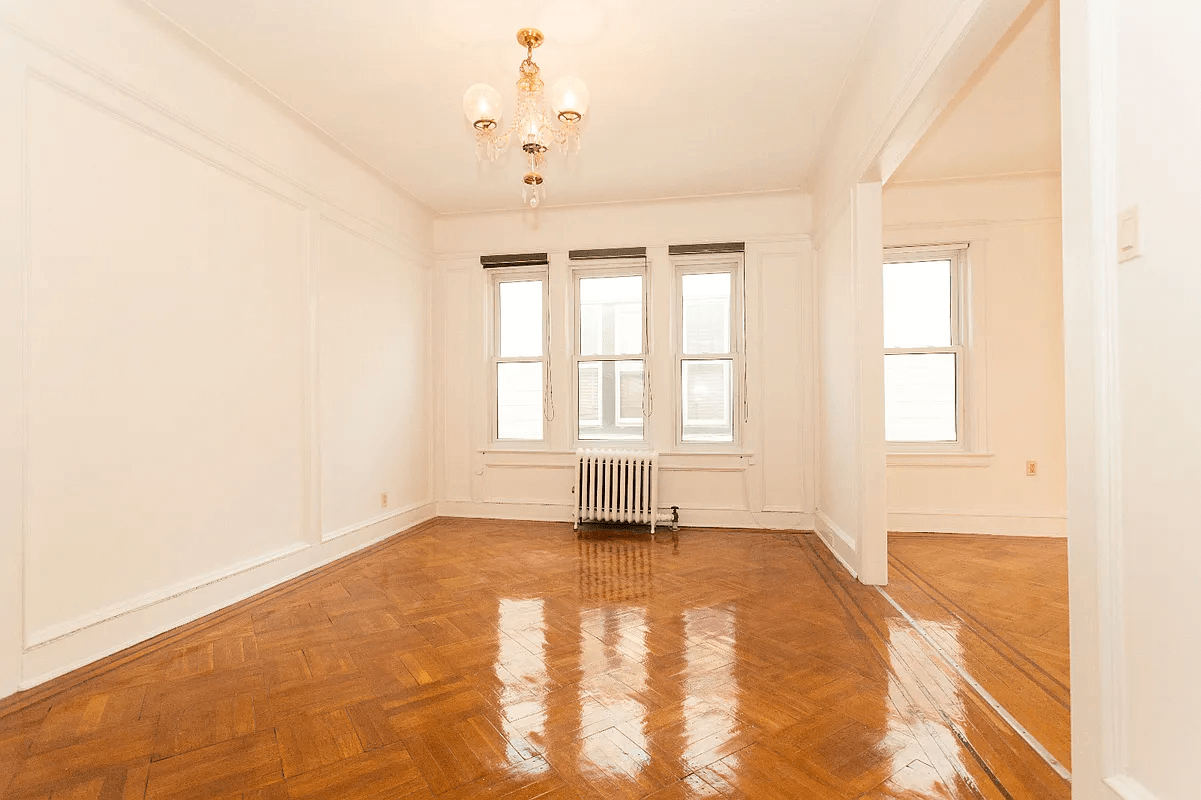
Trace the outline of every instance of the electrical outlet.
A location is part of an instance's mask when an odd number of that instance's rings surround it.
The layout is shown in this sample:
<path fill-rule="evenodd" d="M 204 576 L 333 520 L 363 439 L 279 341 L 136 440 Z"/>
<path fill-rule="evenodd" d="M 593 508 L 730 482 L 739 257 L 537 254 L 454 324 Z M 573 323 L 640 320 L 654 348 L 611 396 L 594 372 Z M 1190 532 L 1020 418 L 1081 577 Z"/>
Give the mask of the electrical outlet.
<path fill-rule="evenodd" d="M 380 497 L 380 506 L 386 508 L 388 505 L 388 496 L 387 492 L 381 492 Z"/>
<path fill-rule="evenodd" d="M 1028 460 L 1026 463 L 1026 476 L 1032 477 L 1037 475 L 1037 462 L 1033 460 Z"/>

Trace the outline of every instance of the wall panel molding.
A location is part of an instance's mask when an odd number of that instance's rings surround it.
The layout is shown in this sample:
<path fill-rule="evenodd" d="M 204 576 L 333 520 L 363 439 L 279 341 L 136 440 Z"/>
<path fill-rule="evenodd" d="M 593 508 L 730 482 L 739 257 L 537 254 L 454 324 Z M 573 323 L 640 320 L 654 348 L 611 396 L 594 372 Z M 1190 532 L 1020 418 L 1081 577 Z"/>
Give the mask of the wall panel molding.
<path fill-rule="evenodd" d="M 209 581 L 95 622 L 72 633 L 48 641 L 26 653 L 23 678 L 19 688 L 27 689 L 246 599 L 427 522 L 435 517 L 435 503 L 429 502 L 415 505 L 406 510 L 319 545 L 299 543 L 292 550 L 275 554 L 273 558 L 212 574 Z"/>
<path fill-rule="evenodd" d="M 428 250 L 373 220 L 337 203 L 331 197 L 86 62 L 46 45 L 0 18 L 0 67 L 5 85 L 20 92 L 12 116 L 2 117 L 7 131 L 19 132 L 0 156 L 20 166 L 21 182 L 13 188 L 20 238 L 12 243 L 21 289 L 20 313 L 11 315 L 21 334 L 13 352 L 20 357 L 19 376 L 12 380 L 14 412 L 21 435 L 11 459 L 20 473 L 28 474 L 30 458 L 30 374 L 31 318 L 28 294 L 34 268 L 31 217 L 33 191 L 30 155 L 31 93 L 46 90 L 88 108 L 284 204 L 301 216 L 304 238 L 295 278 L 303 284 L 305 339 L 297 345 L 303 348 L 304 380 L 297 388 L 302 404 L 301 529 L 297 531 L 298 540 L 179 581 L 108 604 L 101 609 L 31 629 L 27 621 L 27 545 L 31 501 L 29 480 L 13 481 L 19 524 L 15 526 L 13 548 L 5 547 L 3 558 L 13 555 L 19 580 L 12 617 L 16 626 L 11 647 L 19 688 L 32 686 L 324 564 L 432 517 L 434 504 L 425 500 L 362 521 L 321 539 L 319 309 L 317 293 L 318 243 L 323 224 L 333 225 L 382 248 L 410 267 L 427 269 L 433 260 Z M 11 691 L 6 654 L 0 681 L 0 696 Z M 427 370 L 432 355 L 424 349 Z"/>
<path fill-rule="evenodd" d="M 105 608 L 30 633 L 25 648 L 26 653 L 53 643 L 89 628 L 175 598 L 296 554 L 313 545 L 303 542 L 298 542 L 267 554 L 248 559 L 236 564 L 216 570 L 190 580 L 163 587 L 111 605 Z"/>
<path fill-rule="evenodd" d="M 29 71 L 91 102 L 114 109 L 130 101 L 160 119 L 153 129 L 171 143 L 180 146 L 179 141 L 190 136 L 246 163 L 239 174 L 245 178 L 252 170 L 260 174 L 259 180 L 274 182 L 274 189 L 295 198 L 298 193 L 304 197 L 293 201 L 321 209 L 330 214 L 341 215 L 373 230 L 421 263 L 428 263 L 431 257 L 429 249 L 383 227 L 380 223 L 344 207 L 323 191 L 299 179 L 252 152 L 218 135 L 204 126 L 91 63 L 42 40 L 0 15 L 0 35 L 7 33 L 23 44 L 21 55 L 30 66 Z M 169 126 L 176 129 L 171 134 L 161 129 Z"/>

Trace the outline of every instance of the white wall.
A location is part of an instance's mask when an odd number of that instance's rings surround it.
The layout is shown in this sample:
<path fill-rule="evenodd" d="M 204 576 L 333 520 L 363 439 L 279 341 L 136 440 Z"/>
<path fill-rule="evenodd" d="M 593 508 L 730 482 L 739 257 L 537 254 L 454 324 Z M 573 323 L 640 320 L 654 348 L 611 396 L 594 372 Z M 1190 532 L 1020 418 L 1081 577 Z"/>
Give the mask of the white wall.
<path fill-rule="evenodd" d="M 433 514 L 429 430 L 429 214 L 365 166 L 261 95 L 139 4 L 115 0 L 6 2 L 0 19 L 0 338 L 0 697 L 194 618 Z"/>
<path fill-rule="evenodd" d="M 883 379 L 883 345 L 881 191 L 879 183 L 855 186 L 841 212 L 831 214 L 832 223 L 815 249 L 816 297 L 816 337 L 818 342 L 817 415 L 818 486 L 815 530 L 832 551 L 865 583 L 886 583 L 887 577 Z"/>
<path fill-rule="evenodd" d="M 886 246 L 969 243 L 971 309 L 969 367 L 979 391 L 969 395 L 968 406 L 978 456 L 966 459 L 940 456 L 890 456 L 888 471 L 889 530 L 1065 536 L 1066 532 L 1066 478 L 1064 435 L 1062 264 L 1059 176 L 1054 174 L 972 180 L 957 180 L 891 185 L 884 188 L 884 238 Z M 1026 460 L 1037 460 L 1037 476 L 1026 477 Z"/>
<path fill-rule="evenodd" d="M 439 382 L 437 468 L 440 514 L 570 520 L 574 428 L 569 411 L 572 334 L 566 322 L 572 290 L 567 250 L 599 247 L 647 246 L 650 274 L 652 337 L 650 361 L 655 399 L 649 426 L 651 444 L 662 454 L 661 506 L 680 505 L 682 524 L 811 529 L 813 520 L 812 415 L 812 342 L 805 334 L 811 324 L 812 308 L 807 197 L 793 192 L 592 206 L 439 217 L 435 223 L 437 282 L 435 311 Z M 673 271 L 666 251 L 669 244 L 745 240 L 750 415 L 741 448 L 718 455 L 677 453 L 674 441 L 672 318 Z M 549 425 L 545 453 L 493 452 L 490 441 L 488 330 L 489 277 L 478 261 L 481 253 L 549 252 L 555 418 Z"/>
<path fill-rule="evenodd" d="M 1069 487 L 1069 558 L 1071 597 L 1074 791 L 1079 797 L 1180 800 L 1197 796 L 1194 764 L 1201 749 L 1201 688 L 1195 678 L 1201 657 L 1201 586 L 1195 575 L 1201 554 L 1194 513 L 1200 483 L 1196 455 L 1201 445 L 1196 399 L 1201 392 L 1199 305 L 1201 274 L 1195 233 L 1201 226 L 1201 118 L 1195 98 L 1201 95 L 1201 56 L 1194 38 L 1201 25 L 1201 7 L 1165 0 L 1063 0 L 1065 314 Z M 1118 213 L 1136 205 L 1140 212 L 1142 257 L 1118 263 Z"/>
<path fill-rule="evenodd" d="M 881 280 L 882 217 L 880 181 L 887 180 L 1018 18 L 1027 0 L 897 0 L 880 4 L 825 131 L 810 182 L 813 193 L 813 238 L 820 291 L 818 327 L 824 350 L 818 377 L 820 401 L 816 435 L 822 474 L 816 513 L 817 530 L 825 542 L 866 583 L 887 582 L 887 484 L 883 435 L 883 354 Z"/>

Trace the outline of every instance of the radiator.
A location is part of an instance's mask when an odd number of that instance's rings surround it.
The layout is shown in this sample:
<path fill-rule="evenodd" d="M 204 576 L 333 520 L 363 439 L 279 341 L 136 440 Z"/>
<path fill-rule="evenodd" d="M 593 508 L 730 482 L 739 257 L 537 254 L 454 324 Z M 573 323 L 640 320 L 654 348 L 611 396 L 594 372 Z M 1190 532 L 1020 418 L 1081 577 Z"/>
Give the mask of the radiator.
<path fill-rule="evenodd" d="M 653 536 L 657 519 L 658 479 L 658 454 L 651 452 L 607 450 L 578 450 L 575 511 L 574 520 L 576 529 L 581 521 L 649 524 Z"/>

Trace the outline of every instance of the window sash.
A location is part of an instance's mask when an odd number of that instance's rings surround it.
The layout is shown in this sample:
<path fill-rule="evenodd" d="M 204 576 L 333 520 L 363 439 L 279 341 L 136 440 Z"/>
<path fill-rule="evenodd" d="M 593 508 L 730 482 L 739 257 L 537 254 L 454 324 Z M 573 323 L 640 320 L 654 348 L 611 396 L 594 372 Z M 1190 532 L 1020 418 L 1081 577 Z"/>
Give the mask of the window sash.
<path fill-rule="evenodd" d="M 490 333 L 491 439 L 493 444 L 507 447 L 520 446 L 544 446 L 548 443 L 547 418 L 548 406 L 551 390 L 549 327 L 549 269 L 545 267 L 532 268 L 522 267 L 490 269 Z M 542 371 L 542 415 L 541 438 L 501 438 L 499 427 L 499 365 L 508 363 L 540 363 Z M 521 282 L 540 281 L 542 286 L 542 356 L 515 356 L 505 357 L 500 355 L 502 314 L 500 286 L 504 283 Z"/>
<path fill-rule="evenodd" d="M 692 256 L 679 256 L 672 259 L 674 271 L 674 311 L 673 334 L 675 397 L 675 445 L 682 449 L 704 449 L 737 447 L 741 441 L 744 403 L 748 389 L 746 385 L 744 326 L 744 256 L 739 254 L 708 254 Z M 698 439 L 685 439 L 685 385 L 683 373 L 685 361 L 730 361 L 732 370 L 729 414 L 732 418 L 732 438 L 728 440 Z M 684 353 L 684 305 L 683 278 L 688 275 L 719 274 L 730 274 L 731 294 L 729 306 L 730 320 L 729 350 L 725 352 Z M 695 421 L 687 420 L 690 425 L 695 426 Z"/>
<path fill-rule="evenodd" d="M 884 355 L 954 354 L 955 358 L 956 413 L 955 417 L 956 437 L 954 441 L 927 442 L 921 441 L 886 440 L 887 448 L 893 452 L 955 452 L 967 449 L 971 432 L 967 431 L 968 413 L 968 372 L 966 340 L 967 299 L 964 291 L 967 249 L 966 244 L 885 248 L 884 264 L 949 260 L 951 264 L 951 294 L 950 298 L 951 342 L 950 346 L 885 348 Z"/>
<path fill-rule="evenodd" d="M 650 419 L 650 278 L 647 260 L 642 258 L 634 259 L 616 259 L 600 267 L 593 262 L 573 262 L 571 267 L 573 287 L 571 328 L 573 341 L 572 356 L 572 395 L 573 437 L 576 443 L 619 442 L 625 446 L 644 445 L 650 441 L 649 423 Z M 582 355 L 582 327 L 581 280 L 591 278 L 641 277 L 641 352 L 610 355 Z M 638 418 L 620 418 L 620 378 L 616 376 L 613 402 L 615 424 L 619 427 L 642 427 L 641 437 L 617 436 L 610 438 L 581 438 L 581 429 L 603 426 L 603 410 L 598 402 L 599 421 L 582 420 L 579 415 L 579 379 L 581 363 L 641 361 L 643 378 L 642 416 Z"/>

